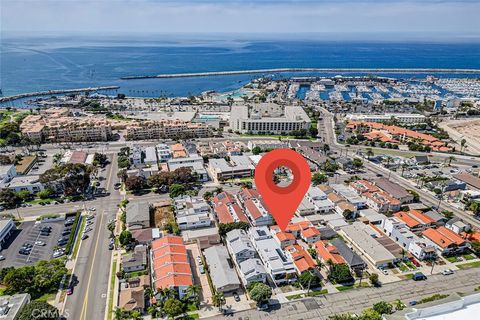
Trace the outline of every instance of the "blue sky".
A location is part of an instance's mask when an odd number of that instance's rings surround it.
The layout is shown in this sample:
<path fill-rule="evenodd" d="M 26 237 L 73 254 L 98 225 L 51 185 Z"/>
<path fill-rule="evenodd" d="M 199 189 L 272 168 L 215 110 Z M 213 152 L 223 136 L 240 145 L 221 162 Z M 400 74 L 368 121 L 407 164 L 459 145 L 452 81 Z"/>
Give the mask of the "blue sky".
<path fill-rule="evenodd" d="M 1 0 L 1 28 L 4 35 L 17 31 L 34 35 L 39 35 L 46 32 L 61 33 L 77 32 L 86 33 L 122 33 L 126 32 L 155 33 L 236 33 L 257 34 L 336 33 L 352 34 L 361 33 L 411 33 L 434 34 L 438 37 L 454 34 L 461 38 L 478 37 L 480 28 L 480 1 L 472 0 L 337 0 L 333 1 L 321 0 L 223 0 L 219 1 L 205 0 L 55 0 Z"/>

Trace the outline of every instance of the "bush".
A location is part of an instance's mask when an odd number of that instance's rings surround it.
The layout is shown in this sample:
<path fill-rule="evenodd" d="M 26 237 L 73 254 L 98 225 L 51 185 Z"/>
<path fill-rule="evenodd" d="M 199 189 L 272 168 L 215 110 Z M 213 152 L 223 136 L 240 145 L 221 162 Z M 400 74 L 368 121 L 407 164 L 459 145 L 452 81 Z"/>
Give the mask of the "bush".
<path fill-rule="evenodd" d="M 69 254 L 72 248 L 76 237 L 77 229 L 81 217 L 81 213 L 79 212 L 77 212 L 75 216 L 75 218 L 70 235 L 65 248 L 65 252 L 68 254 Z"/>

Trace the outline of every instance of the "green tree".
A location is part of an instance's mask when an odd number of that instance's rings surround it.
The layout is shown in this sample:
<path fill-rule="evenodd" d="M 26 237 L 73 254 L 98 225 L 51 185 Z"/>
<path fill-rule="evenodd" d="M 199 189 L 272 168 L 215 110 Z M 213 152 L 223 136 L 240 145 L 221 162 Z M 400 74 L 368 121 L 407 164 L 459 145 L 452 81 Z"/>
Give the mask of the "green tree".
<path fill-rule="evenodd" d="M 16 192 L 16 194 L 22 201 L 24 201 L 30 197 L 31 195 L 29 191 L 27 190 L 22 190 L 18 192 Z"/>
<path fill-rule="evenodd" d="M 95 152 L 93 161 L 96 165 L 97 164 L 101 166 L 105 166 L 108 162 L 108 158 L 107 155 L 100 153 L 96 153 Z"/>
<path fill-rule="evenodd" d="M 250 297 L 258 304 L 267 300 L 271 297 L 272 293 L 272 288 L 269 286 L 265 284 L 260 282 L 255 285 L 249 292 Z"/>
<path fill-rule="evenodd" d="M 363 310 L 361 317 L 362 320 L 382 320 L 382 316 L 376 311 L 371 308 Z"/>
<path fill-rule="evenodd" d="M 224 236 L 229 232 L 235 229 L 239 229 L 248 230 L 250 226 L 247 222 L 241 221 L 237 221 L 239 222 L 225 223 L 227 224 L 220 223 L 219 226 L 219 234 L 222 236 Z"/>
<path fill-rule="evenodd" d="M 170 298 L 165 301 L 163 308 L 164 312 L 172 319 L 179 315 L 183 313 L 184 306 L 182 302 L 179 300 L 174 298 Z"/>
<path fill-rule="evenodd" d="M 472 251 L 476 253 L 478 255 L 480 255 L 480 241 L 472 241 L 471 243 L 471 247 Z"/>
<path fill-rule="evenodd" d="M 369 279 L 371 283 L 371 284 L 375 286 L 379 284 L 379 275 L 376 273 L 372 273 L 369 277 Z"/>
<path fill-rule="evenodd" d="M 316 287 L 321 283 L 321 279 L 314 273 L 310 271 L 307 271 L 302 273 L 299 277 L 299 282 L 304 289 L 307 289 L 307 293 L 309 292 L 311 287 Z"/>
<path fill-rule="evenodd" d="M 215 292 L 212 296 L 212 300 L 213 304 L 219 308 L 220 311 L 222 307 L 222 306 L 225 302 L 225 298 L 223 293 L 221 292 Z"/>
<path fill-rule="evenodd" d="M 262 149 L 258 146 L 254 146 L 256 147 L 252 148 L 252 153 L 255 155 L 257 155 L 261 153 L 262 151 Z"/>
<path fill-rule="evenodd" d="M 131 176 L 126 179 L 125 184 L 126 189 L 132 191 L 137 192 L 145 188 L 146 186 L 146 182 L 144 178 L 143 177 L 135 176 Z"/>
<path fill-rule="evenodd" d="M 352 162 L 353 166 L 358 169 L 362 167 L 363 166 L 363 162 L 362 160 L 358 158 L 354 158 Z"/>
<path fill-rule="evenodd" d="M 316 185 L 314 186 L 328 182 L 328 177 L 322 172 L 315 172 L 312 176 L 311 180 L 313 185 Z"/>
<path fill-rule="evenodd" d="M 59 311 L 57 308 L 51 305 L 46 302 L 40 301 L 31 301 L 22 308 L 19 313 L 15 319 L 18 320 L 29 320 L 33 319 L 40 320 L 50 320 L 59 319 L 60 316 Z"/>
<path fill-rule="evenodd" d="M 186 189 L 185 189 L 184 185 L 178 184 L 171 184 L 169 188 L 169 194 L 171 198 L 175 198 L 183 195 L 186 193 Z"/>
<path fill-rule="evenodd" d="M 11 190 L 7 188 L 5 188 L 0 190 L 0 202 L 5 204 L 5 206 L 10 208 L 16 206 L 22 202 L 22 200 L 16 193 Z"/>
<path fill-rule="evenodd" d="M 340 283 L 352 282 L 353 280 L 349 267 L 345 264 L 332 264 L 330 266 L 328 278 L 333 282 Z"/>
<path fill-rule="evenodd" d="M 37 192 L 36 195 L 37 197 L 41 199 L 45 199 L 50 198 L 53 194 L 53 190 L 52 190 L 48 188 Z"/>
<path fill-rule="evenodd" d="M 142 315 L 139 311 L 135 310 L 132 310 L 129 314 L 130 318 L 135 320 L 140 319 Z"/>
<path fill-rule="evenodd" d="M 382 301 L 375 303 L 373 306 L 373 310 L 382 315 L 385 314 L 391 314 L 393 310 L 393 306 L 391 304 L 384 301 Z"/>
<path fill-rule="evenodd" d="M 121 232 L 119 236 L 119 241 L 122 246 L 125 246 L 129 244 L 132 240 L 133 239 L 131 231 L 125 230 Z"/>
<path fill-rule="evenodd" d="M 370 148 L 368 148 L 366 152 L 366 154 L 368 158 L 369 161 L 370 159 L 370 158 L 374 156 L 374 153 L 372 149 Z"/>

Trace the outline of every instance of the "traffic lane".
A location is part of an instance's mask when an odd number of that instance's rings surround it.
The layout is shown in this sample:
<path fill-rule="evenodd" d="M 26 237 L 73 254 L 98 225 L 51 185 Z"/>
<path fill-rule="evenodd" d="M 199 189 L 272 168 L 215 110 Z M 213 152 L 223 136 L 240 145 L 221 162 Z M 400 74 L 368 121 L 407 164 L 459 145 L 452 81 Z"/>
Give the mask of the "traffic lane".
<path fill-rule="evenodd" d="M 107 232 L 107 225 L 109 220 L 115 218 L 115 214 L 110 211 L 105 213 L 103 220 L 99 226 L 100 230 L 104 230 L 104 232 L 100 231 L 99 235 L 98 246 L 96 250 L 93 264 L 90 286 L 87 285 L 87 302 L 85 308 L 83 319 L 104 319 L 106 306 L 109 277 L 112 253 L 108 248 L 109 240 L 109 232 Z"/>
<path fill-rule="evenodd" d="M 68 319 L 80 319 L 80 315 L 85 296 L 90 268 L 94 260 L 92 255 L 97 237 L 103 232 L 102 228 L 99 222 L 95 221 L 93 230 L 87 233 L 90 237 L 82 241 L 80 249 L 77 254 L 76 263 L 73 272 L 77 277 L 78 281 L 77 285 L 74 287 L 74 291 L 72 295 L 66 297 L 64 312 Z M 95 220 L 99 220 L 99 214 L 95 214 Z M 99 212 L 97 208 L 97 212 Z"/>
<path fill-rule="evenodd" d="M 381 301 L 393 302 L 398 299 L 406 304 L 410 301 L 414 300 L 418 301 L 422 298 L 430 296 L 437 293 L 471 293 L 480 283 L 480 268 L 472 268 L 474 269 L 461 270 L 452 276 L 435 275 L 430 277 L 425 281 L 419 281 L 407 280 L 386 284 L 379 288 L 372 287 L 355 289 L 338 293 L 325 295 L 320 297 L 304 299 L 297 301 L 273 306 L 269 312 L 262 312 L 253 309 L 235 313 L 235 318 L 252 319 L 324 319 L 333 314 L 360 312 L 364 309 L 371 307 L 375 303 Z M 208 318 L 211 319 L 224 319 L 224 315 Z"/>

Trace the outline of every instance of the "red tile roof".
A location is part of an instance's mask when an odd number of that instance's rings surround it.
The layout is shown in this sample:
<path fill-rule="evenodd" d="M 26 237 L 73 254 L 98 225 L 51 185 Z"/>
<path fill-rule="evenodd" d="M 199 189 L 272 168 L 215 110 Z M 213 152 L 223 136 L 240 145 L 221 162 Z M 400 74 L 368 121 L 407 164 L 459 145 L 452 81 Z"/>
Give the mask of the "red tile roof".
<path fill-rule="evenodd" d="M 439 246 L 445 248 L 453 244 L 455 244 L 459 246 L 464 244 L 466 241 L 454 232 L 444 227 L 440 227 L 436 229 L 430 228 L 421 233 L 426 237 L 431 240 Z"/>
<path fill-rule="evenodd" d="M 301 233 L 304 238 L 308 238 L 320 235 L 320 231 L 314 227 L 309 227 L 309 228 L 302 230 Z"/>
<path fill-rule="evenodd" d="M 418 210 L 410 210 L 406 212 L 401 211 L 396 213 L 393 216 L 404 222 L 409 228 L 413 228 L 420 225 L 427 225 L 435 222 L 435 220 L 426 215 L 420 211 Z"/>
<path fill-rule="evenodd" d="M 152 263 L 154 271 L 155 283 L 155 288 L 169 288 L 183 286 L 188 286 L 193 284 L 191 268 L 189 262 L 186 248 L 181 237 L 171 235 L 167 235 L 152 242 L 152 255 L 153 259 Z"/>
<path fill-rule="evenodd" d="M 330 260 L 335 264 L 342 264 L 346 263 L 346 262 L 343 257 L 339 254 L 336 247 L 326 241 L 318 241 L 315 243 L 315 247 L 318 255 L 322 260 L 326 262 L 326 261 Z"/>
<path fill-rule="evenodd" d="M 300 273 L 315 268 L 316 265 L 314 261 L 308 253 L 301 246 L 297 245 L 291 245 L 285 248 L 285 250 L 289 252 L 292 257 L 297 270 Z"/>

